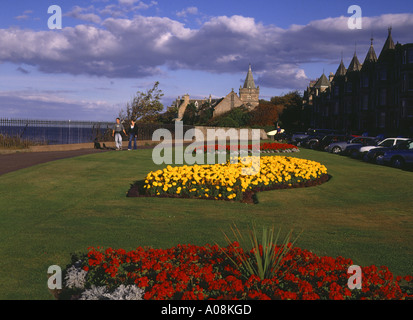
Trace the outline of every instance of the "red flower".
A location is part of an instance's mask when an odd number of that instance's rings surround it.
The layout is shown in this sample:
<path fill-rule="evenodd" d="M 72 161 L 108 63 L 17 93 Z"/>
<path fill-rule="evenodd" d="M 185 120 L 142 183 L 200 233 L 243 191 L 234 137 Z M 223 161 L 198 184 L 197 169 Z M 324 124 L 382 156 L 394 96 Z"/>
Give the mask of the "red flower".
<path fill-rule="evenodd" d="M 237 252 L 246 256 L 252 253 L 243 251 L 239 244 L 235 243 L 222 249 L 217 246 L 205 246 L 181 245 L 168 249 L 139 248 L 128 252 L 122 249 L 115 250 L 111 248 L 105 250 L 90 248 L 82 268 L 90 274 L 87 281 L 93 281 L 94 274 L 100 277 L 97 281 L 103 281 L 110 285 L 118 285 L 122 283 L 134 283 L 145 290 L 144 299 L 298 299 L 306 300 L 325 299 L 388 299 L 407 299 L 412 297 L 409 287 L 413 279 L 411 275 L 403 277 L 393 275 L 387 267 L 368 266 L 362 268 L 362 290 L 350 291 L 347 287 L 348 274 L 347 269 L 352 263 L 351 259 L 326 257 L 319 257 L 308 251 L 294 247 L 284 258 L 282 269 L 273 279 L 261 279 L 255 275 L 247 277 L 231 263 L 227 255 L 236 261 Z M 403 286 L 398 285 L 403 282 Z"/>

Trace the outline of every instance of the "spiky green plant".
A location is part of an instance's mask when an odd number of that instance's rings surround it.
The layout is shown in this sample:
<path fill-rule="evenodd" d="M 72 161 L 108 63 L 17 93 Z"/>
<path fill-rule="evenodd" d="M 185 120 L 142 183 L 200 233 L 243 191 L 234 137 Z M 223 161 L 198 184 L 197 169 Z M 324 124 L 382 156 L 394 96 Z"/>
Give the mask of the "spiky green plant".
<path fill-rule="evenodd" d="M 299 236 L 297 236 L 292 242 L 291 239 L 293 230 L 291 230 L 284 239 L 281 245 L 277 245 L 280 235 L 281 227 L 276 234 L 274 226 L 270 227 L 263 227 L 262 231 L 261 242 L 259 242 L 257 230 L 255 224 L 253 224 L 251 229 L 248 230 L 248 236 L 251 246 L 251 250 L 245 250 L 238 248 L 237 244 L 245 243 L 245 239 L 238 227 L 235 224 L 230 228 L 235 238 L 235 242 L 231 240 L 228 235 L 224 233 L 225 238 L 229 246 L 233 249 L 236 259 L 231 258 L 227 253 L 227 256 L 234 265 L 240 269 L 241 273 L 245 278 L 249 278 L 251 275 L 255 275 L 262 279 L 269 279 L 274 277 L 278 272 L 284 263 L 283 259 L 292 248 Z M 289 268 L 280 275 L 282 277 Z M 240 264 L 237 260 L 241 262 Z"/>

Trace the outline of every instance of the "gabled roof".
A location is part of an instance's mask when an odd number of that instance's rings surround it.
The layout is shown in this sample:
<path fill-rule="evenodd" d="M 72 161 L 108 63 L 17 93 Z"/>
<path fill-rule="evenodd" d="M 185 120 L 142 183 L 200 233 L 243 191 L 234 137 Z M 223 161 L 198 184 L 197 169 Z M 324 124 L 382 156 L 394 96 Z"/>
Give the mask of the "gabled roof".
<path fill-rule="evenodd" d="M 251 68 L 251 64 L 250 63 L 246 79 L 245 80 L 243 88 L 248 88 L 255 89 L 255 83 L 253 77 Z"/>
<path fill-rule="evenodd" d="M 377 58 L 373 45 L 373 37 L 371 40 L 371 45 L 369 49 L 363 64 L 365 64 L 371 62 L 377 62 Z"/>
<path fill-rule="evenodd" d="M 391 50 L 395 49 L 395 45 L 391 35 L 392 27 L 388 28 L 388 36 L 385 43 L 379 56 L 379 60 L 383 53 L 389 50 Z"/>
<path fill-rule="evenodd" d="M 362 66 L 359 61 L 355 52 L 354 55 L 350 64 L 347 70 L 347 73 L 356 71 L 360 71 Z"/>
<path fill-rule="evenodd" d="M 330 87 L 331 86 L 330 82 L 327 78 L 324 73 L 323 73 L 321 77 L 319 78 L 314 86 L 316 88 L 326 87 Z"/>

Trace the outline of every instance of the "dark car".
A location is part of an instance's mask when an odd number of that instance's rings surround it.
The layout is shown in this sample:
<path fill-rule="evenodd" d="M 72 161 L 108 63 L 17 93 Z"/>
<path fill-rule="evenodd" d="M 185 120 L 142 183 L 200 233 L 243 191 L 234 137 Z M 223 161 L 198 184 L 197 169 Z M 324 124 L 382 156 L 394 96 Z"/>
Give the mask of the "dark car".
<path fill-rule="evenodd" d="M 406 149 L 396 149 L 385 152 L 383 156 L 379 158 L 379 161 L 386 165 L 390 165 L 397 168 L 404 169 L 409 168 L 413 168 L 413 140 L 408 143 L 407 144 Z"/>
<path fill-rule="evenodd" d="M 309 139 L 306 145 L 307 147 L 315 150 L 319 150 L 324 151 L 331 143 L 343 141 L 348 141 L 355 137 L 351 136 L 338 134 L 329 134 L 329 135 L 313 137 L 314 138 Z"/>
<path fill-rule="evenodd" d="M 289 143 L 292 144 L 296 145 L 300 144 L 301 141 L 305 139 L 309 136 L 307 133 L 303 132 L 297 132 L 292 134 L 289 140 Z"/>
<path fill-rule="evenodd" d="M 393 146 L 387 147 L 382 147 L 374 148 L 367 152 L 368 153 L 364 156 L 363 160 L 374 163 L 381 164 L 383 163 L 383 157 L 385 153 L 391 151 L 395 151 L 408 150 L 413 140 L 409 139 L 402 139 L 404 140 L 398 139 Z"/>
<path fill-rule="evenodd" d="M 326 136 L 324 135 L 339 133 L 335 130 L 331 129 L 313 129 L 309 128 L 306 132 L 297 132 L 292 135 L 290 143 L 298 146 L 302 146 L 306 147 L 307 146 L 307 142 L 311 139 L 322 137 Z"/>

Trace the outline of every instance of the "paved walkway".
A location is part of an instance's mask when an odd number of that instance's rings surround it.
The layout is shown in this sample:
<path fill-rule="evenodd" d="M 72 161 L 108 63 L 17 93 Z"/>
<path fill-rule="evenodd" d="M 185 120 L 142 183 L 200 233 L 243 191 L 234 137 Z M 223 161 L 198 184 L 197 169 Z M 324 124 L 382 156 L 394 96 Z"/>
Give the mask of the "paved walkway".
<path fill-rule="evenodd" d="M 90 149 L 84 149 L 64 151 L 35 152 L 27 152 L 4 154 L 0 154 L 0 175 L 10 172 L 15 171 L 35 165 L 51 161 L 68 158 L 94 153 L 103 152 L 107 150 L 101 150 L 89 148 Z"/>

